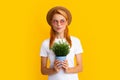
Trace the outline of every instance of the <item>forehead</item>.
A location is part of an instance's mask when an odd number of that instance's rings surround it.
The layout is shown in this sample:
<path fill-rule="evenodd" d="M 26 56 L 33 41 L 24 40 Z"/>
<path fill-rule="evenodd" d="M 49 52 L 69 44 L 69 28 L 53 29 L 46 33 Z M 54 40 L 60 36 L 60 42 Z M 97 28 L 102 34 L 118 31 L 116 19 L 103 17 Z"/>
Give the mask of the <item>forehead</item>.
<path fill-rule="evenodd" d="M 65 17 L 63 15 L 59 14 L 54 14 L 52 19 L 54 20 L 58 20 L 65 19 Z"/>

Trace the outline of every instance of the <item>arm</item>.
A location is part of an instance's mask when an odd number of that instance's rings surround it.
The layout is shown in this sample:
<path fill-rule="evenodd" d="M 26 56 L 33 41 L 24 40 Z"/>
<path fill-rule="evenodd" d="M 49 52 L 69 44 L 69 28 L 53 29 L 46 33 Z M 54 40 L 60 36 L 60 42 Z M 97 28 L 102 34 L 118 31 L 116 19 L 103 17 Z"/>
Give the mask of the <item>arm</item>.
<path fill-rule="evenodd" d="M 56 66 L 60 63 L 57 61 L 55 61 L 54 66 L 54 68 L 47 68 L 47 63 L 48 57 L 41 57 L 41 73 L 45 75 L 51 75 L 57 73 L 59 70 L 60 69 L 59 66 Z"/>
<path fill-rule="evenodd" d="M 69 67 L 68 66 L 68 62 L 66 61 L 63 62 L 63 67 L 66 73 L 75 73 L 82 72 L 82 54 L 77 54 L 76 57 L 76 61 L 77 65 L 76 66 L 71 68 Z"/>

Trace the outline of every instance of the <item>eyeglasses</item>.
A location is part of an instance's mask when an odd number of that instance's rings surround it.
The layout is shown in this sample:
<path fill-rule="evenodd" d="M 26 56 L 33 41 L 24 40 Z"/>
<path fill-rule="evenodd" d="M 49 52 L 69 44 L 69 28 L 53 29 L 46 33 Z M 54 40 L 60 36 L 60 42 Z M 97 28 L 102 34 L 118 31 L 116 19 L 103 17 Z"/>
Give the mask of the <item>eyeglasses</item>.
<path fill-rule="evenodd" d="M 56 20 L 52 20 L 52 22 L 54 25 L 58 25 L 60 23 L 62 25 L 64 25 L 66 22 L 66 20 L 62 19 L 60 21 Z"/>

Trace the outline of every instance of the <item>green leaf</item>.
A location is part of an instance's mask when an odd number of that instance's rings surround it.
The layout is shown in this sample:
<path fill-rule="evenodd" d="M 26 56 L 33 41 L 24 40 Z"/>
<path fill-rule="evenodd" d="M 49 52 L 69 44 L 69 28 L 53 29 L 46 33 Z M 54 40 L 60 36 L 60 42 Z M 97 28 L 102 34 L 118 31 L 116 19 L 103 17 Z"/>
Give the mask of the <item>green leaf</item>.
<path fill-rule="evenodd" d="M 68 43 L 67 42 L 63 42 L 63 40 L 61 41 L 57 42 L 59 43 L 56 42 L 54 43 L 51 49 L 52 49 L 56 56 L 64 56 L 68 55 L 68 54 L 70 51 L 70 47 Z"/>

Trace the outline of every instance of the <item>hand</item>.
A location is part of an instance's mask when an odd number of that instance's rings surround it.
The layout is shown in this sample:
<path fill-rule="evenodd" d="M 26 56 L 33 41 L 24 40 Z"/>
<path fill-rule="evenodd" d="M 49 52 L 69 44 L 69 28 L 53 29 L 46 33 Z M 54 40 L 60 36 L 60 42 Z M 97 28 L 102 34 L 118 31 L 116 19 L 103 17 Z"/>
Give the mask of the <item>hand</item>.
<path fill-rule="evenodd" d="M 59 72 L 61 67 L 61 63 L 62 65 L 61 61 L 57 60 L 55 60 L 54 64 L 54 68 L 56 72 Z"/>
<path fill-rule="evenodd" d="M 68 65 L 68 61 L 66 60 L 65 59 L 62 63 L 62 67 L 66 73 L 68 73 L 68 69 L 69 69 Z"/>

